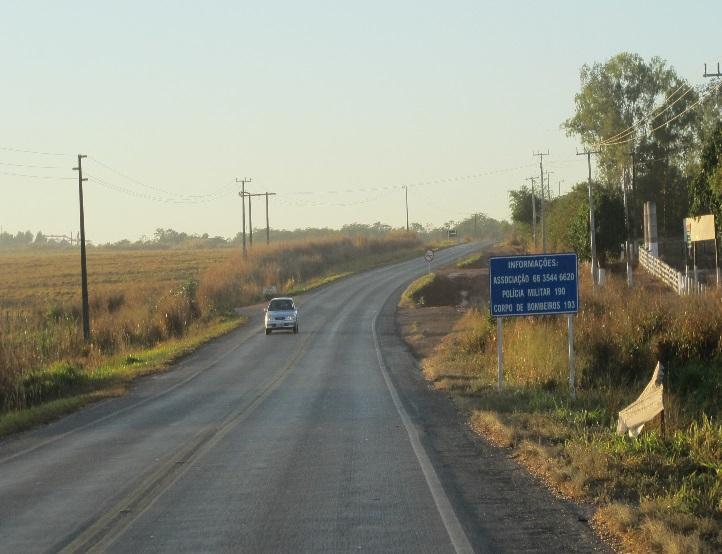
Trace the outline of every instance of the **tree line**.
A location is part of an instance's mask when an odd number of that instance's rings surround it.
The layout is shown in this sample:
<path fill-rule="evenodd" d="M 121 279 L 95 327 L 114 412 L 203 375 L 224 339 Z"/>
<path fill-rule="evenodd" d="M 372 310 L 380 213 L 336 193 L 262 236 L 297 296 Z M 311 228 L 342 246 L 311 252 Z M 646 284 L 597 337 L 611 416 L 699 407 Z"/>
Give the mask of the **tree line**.
<path fill-rule="evenodd" d="M 124 250 L 169 249 L 175 248 L 187 249 L 239 247 L 242 243 L 242 233 L 238 233 L 233 237 L 211 236 L 207 233 L 201 234 L 188 233 L 168 228 L 157 228 L 152 237 L 142 237 L 134 242 L 126 239 L 102 244 L 89 244 L 89 248 Z M 508 223 L 491 218 L 481 212 L 458 221 L 451 220 L 438 227 L 416 223 L 410 224 L 410 230 L 426 240 L 438 240 L 448 236 L 448 228 L 456 229 L 458 237 L 479 238 L 483 237 L 500 238 L 509 227 Z M 405 227 L 401 228 L 378 222 L 372 224 L 354 223 L 345 224 L 339 229 L 324 227 L 299 228 L 292 230 L 270 229 L 269 236 L 271 242 L 318 239 L 328 237 L 352 236 L 381 237 L 395 231 L 405 231 Z M 77 240 L 66 237 L 50 237 L 41 232 L 24 231 L 13 234 L 6 232 L 0 233 L 0 250 L 43 249 L 68 249 L 78 247 Z M 258 228 L 253 231 L 256 244 L 266 243 L 266 228 Z M 247 235 L 247 241 L 251 238 Z"/>
<path fill-rule="evenodd" d="M 682 239 L 682 218 L 713 212 L 719 231 L 722 218 L 722 93 L 718 82 L 708 81 L 704 90 L 692 86 L 677 74 L 675 69 L 659 57 L 646 60 L 637 54 L 622 52 L 605 61 L 583 66 L 580 71 L 580 88 L 575 97 L 575 112 L 562 125 L 568 136 L 577 137 L 585 148 L 594 151 L 597 170 L 593 185 L 599 256 L 616 256 L 626 237 L 622 188 L 625 183 L 628 188 L 629 224 L 632 237 L 642 237 L 642 214 L 644 201 L 654 201 L 657 207 L 658 231 L 661 239 Z M 582 257 L 589 257 L 589 227 L 587 183 L 585 179 L 576 185 L 567 194 L 550 200 L 545 206 L 547 241 L 552 248 L 576 250 Z M 532 201 L 530 188 L 522 187 L 509 193 L 512 219 L 515 223 L 532 227 Z"/>

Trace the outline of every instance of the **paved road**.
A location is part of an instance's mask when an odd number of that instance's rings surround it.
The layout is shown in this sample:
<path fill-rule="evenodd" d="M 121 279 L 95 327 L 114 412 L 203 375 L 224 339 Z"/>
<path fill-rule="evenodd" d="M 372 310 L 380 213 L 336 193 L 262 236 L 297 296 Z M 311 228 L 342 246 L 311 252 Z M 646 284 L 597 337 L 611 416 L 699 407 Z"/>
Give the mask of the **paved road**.
<path fill-rule="evenodd" d="M 472 438 L 442 395 L 431 393 L 415 372 L 412 359 L 395 334 L 393 307 L 403 284 L 426 270 L 422 259 L 362 273 L 299 298 L 300 334 L 262 334 L 260 309 L 254 309 L 251 324 L 198 350 L 167 373 L 140 380 L 125 397 L 102 402 L 45 427 L 0 443 L 0 550 L 4 552 L 85 551 L 137 552 L 196 552 L 219 551 L 276 552 L 344 552 L 362 550 L 374 552 L 557 551 L 602 551 L 572 507 L 553 500 L 499 453 Z M 470 251 L 472 245 L 436 253 L 439 264 Z"/>

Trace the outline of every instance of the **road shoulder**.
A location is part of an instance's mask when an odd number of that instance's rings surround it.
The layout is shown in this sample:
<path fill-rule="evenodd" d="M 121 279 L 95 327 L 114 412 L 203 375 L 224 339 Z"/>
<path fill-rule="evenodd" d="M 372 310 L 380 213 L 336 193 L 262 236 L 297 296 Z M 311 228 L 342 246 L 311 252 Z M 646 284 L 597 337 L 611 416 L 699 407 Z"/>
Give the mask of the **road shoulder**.
<path fill-rule="evenodd" d="M 574 503 L 556 498 L 539 484 L 521 467 L 509 458 L 505 450 L 494 447 L 474 433 L 448 396 L 432 389 L 422 375 L 418 363 L 400 335 L 395 310 L 404 287 L 399 287 L 386 301 L 379 316 L 377 332 L 384 360 L 406 410 L 417 428 L 423 444 L 465 531 L 477 551 L 544 552 L 554 551 L 575 552 L 609 552 L 609 548 L 601 543 L 587 523 L 589 514 Z"/>

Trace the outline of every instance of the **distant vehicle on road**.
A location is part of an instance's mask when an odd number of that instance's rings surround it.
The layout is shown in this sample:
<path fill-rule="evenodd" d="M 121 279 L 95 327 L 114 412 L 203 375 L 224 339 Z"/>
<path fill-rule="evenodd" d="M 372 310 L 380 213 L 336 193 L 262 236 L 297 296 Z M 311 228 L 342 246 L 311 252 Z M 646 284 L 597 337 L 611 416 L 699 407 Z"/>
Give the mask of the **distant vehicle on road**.
<path fill-rule="evenodd" d="M 298 311 L 292 298 L 288 297 L 278 297 L 270 300 L 268 306 L 265 310 L 264 325 L 265 334 L 268 335 L 274 330 L 283 329 L 291 330 L 295 333 L 298 333 Z"/>

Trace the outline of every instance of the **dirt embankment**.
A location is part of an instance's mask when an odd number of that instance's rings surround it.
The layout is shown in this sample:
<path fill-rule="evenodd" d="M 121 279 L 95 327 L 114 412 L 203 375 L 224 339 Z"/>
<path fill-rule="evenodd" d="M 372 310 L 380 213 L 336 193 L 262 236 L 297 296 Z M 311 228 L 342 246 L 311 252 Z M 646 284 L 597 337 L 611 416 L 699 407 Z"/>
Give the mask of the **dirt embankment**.
<path fill-rule="evenodd" d="M 397 313 L 401 334 L 418 359 L 424 359 L 430 356 L 438 345 L 445 337 L 454 332 L 455 325 L 469 308 L 486 304 L 489 292 L 488 267 L 475 267 L 480 264 L 479 259 L 487 261 L 488 256 L 485 254 L 472 258 L 474 265 L 454 266 L 439 269 L 414 283 L 406 292 Z"/>

